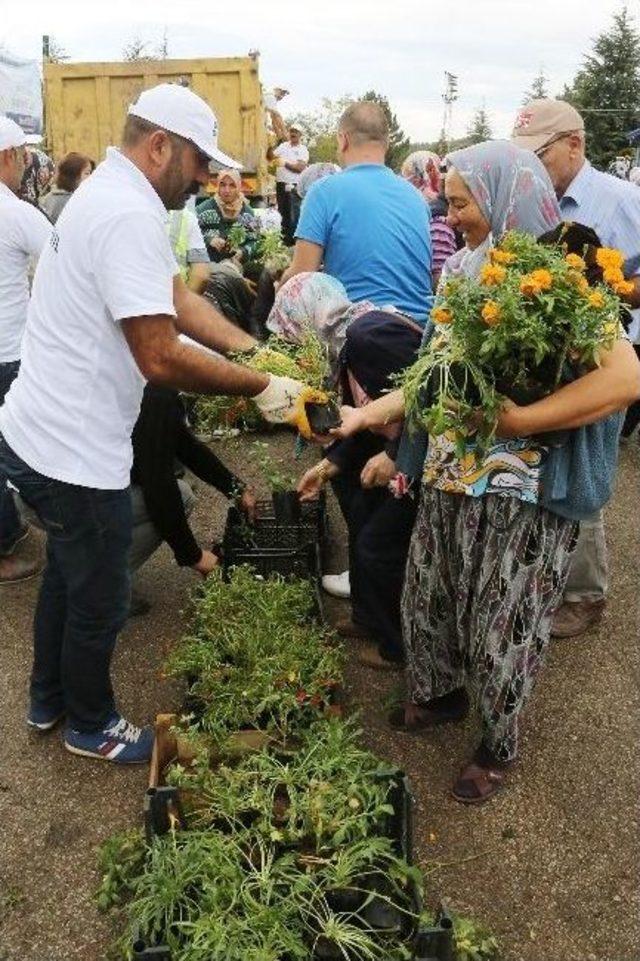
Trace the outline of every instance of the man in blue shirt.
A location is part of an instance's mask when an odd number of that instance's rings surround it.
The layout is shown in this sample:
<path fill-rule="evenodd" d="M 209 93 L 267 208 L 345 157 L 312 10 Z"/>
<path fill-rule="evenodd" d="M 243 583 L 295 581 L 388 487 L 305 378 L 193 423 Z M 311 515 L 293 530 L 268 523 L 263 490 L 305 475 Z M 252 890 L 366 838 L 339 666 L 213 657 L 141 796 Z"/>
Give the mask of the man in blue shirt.
<path fill-rule="evenodd" d="M 376 306 L 392 306 L 421 323 L 426 321 L 432 302 L 431 275 L 430 213 L 427 204 L 414 187 L 394 174 L 384 163 L 388 142 L 388 128 L 384 112 L 377 104 L 364 101 L 350 105 L 341 118 L 337 134 L 338 154 L 344 170 L 340 175 L 317 182 L 306 195 L 297 229 L 293 262 L 283 280 L 297 273 L 324 269 L 343 283 L 351 301 L 371 300 Z"/>
<path fill-rule="evenodd" d="M 626 299 L 632 311 L 633 321 L 629 334 L 632 341 L 640 343 L 640 269 L 638 258 L 640 251 L 640 190 L 634 185 L 593 168 L 586 159 L 584 123 L 580 114 L 569 104 L 561 100 L 539 99 L 525 104 L 517 117 L 511 139 L 517 146 L 533 150 L 544 164 L 554 185 L 564 220 L 579 222 L 595 230 L 604 246 L 619 249 L 626 258 L 625 275 L 634 282 L 634 292 Z M 552 634 L 562 637 L 576 636 L 599 622 L 605 606 L 608 581 L 608 569 L 603 517 L 601 512 L 588 521 L 583 521 L 562 605 L 554 617 Z"/>

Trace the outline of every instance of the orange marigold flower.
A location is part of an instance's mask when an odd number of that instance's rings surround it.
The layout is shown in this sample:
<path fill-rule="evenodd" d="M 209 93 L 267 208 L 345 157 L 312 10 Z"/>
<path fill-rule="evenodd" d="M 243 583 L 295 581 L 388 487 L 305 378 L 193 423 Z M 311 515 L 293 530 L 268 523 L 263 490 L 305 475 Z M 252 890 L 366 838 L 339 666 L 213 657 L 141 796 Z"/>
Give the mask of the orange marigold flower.
<path fill-rule="evenodd" d="M 541 288 L 537 280 L 534 279 L 533 274 L 527 274 L 522 277 L 520 284 L 520 291 L 527 296 L 532 296 L 537 294 L 540 292 Z"/>
<path fill-rule="evenodd" d="M 501 314 L 500 307 L 492 300 L 487 301 L 482 310 L 482 320 L 489 326 L 494 326 L 499 323 L 500 315 Z"/>
<path fill-rule="evenodd" d="M 537 269 L 531 272 L 531 279 L 539 286 L 540 290 L 549 290 L 553 284 L 553 276 L 549 270 L 545 269 Z"/>
<path fill-rule="evenodd" d="M 580 292 L 585 293 L 589 291 L 589 285 L 587 280 L 582 274 L 575 270 L 570 270 L 567 275 L 568 279 L 573 285 L 577 287 Z"/>
<path fill-rule="evenodd" d="M 491 264 L 487 264 L 483 266 L 480 275 L 480 282 L 486 286 L 494 286 L 503 282 L 506 275 L 506 270 L 502 266 Z"/>
<path fill-rule="evenodd" d="M 571 267 L 576 270 L 582 271 L 586 270 L 586 263 L 583 258 L 578 255 L 573 253 L 568 253 L 565 258 L 565 262 Z"/>
<path fill-rule="evenodd" d="M 625 297 L 629 296 L 634 293 L 635 288 L 635 284 L 630 281 L 624 280 L 615 284 L 613 288 L 616 294 L 620 296 Z"/>
<path fill-rule="evenodd" d="M 452 312 L 443 307 L 437 307 L 432 311 L 431 318 L 435 324 L 440 325 L 452 323 L 453 317 Z"/>
<path fill-rule="evenodd" d="M 617 267 L 607 267 L 603 273 L 603 280 L 609 285 L 613 287 L 624 282 L 624 276 L 621 269 Z"/>
<path fill-rule="evenodd" d="M 590 306 L 597 308 L 601 308 L 605 305 L 605 301 L 602 291 L 596 290 L 590 293 L 587 299 Z"/>
<path fill-rule="evenodd" d="M 603 247 L 596 250 L 596 262 L 604 270 L 611 268 L 620 270 L 624 262 L 624 255 L 617 249 Z"/>
<path fill-rule="evenodd" d="M 507 251 L 500 250 L 499 248 L 493 248 L 490 252 L 490 259 L 493 264 L 504 265 L 508 265 L 512 263 L 516 260 L 516 255 Z"/>

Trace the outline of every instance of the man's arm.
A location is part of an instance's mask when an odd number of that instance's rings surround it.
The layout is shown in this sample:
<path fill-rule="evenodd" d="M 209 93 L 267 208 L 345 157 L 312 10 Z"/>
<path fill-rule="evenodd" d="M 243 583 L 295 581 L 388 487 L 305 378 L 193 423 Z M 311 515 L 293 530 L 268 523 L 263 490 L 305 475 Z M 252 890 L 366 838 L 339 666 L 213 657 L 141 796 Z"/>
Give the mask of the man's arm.
<path fill-rule="evenodd" d="M 301 161 L 286 161 L 283 166 L 290 171 L 296 173 L 302 173 L 307 165 L 305 162 L 300 160 Z"/>
<path fill-rule="evenodd" d="M 508 404 L 498 419 L 497 432 L 500 437 L 525 437 L 554 430 L 571 429 L 594 423 L 624 409 L 640 398 L 640 364 L 630 343 L 621 339 L 601 358 L 601 366 L 536 403 L 522 407 Z"/>
<path fill-rule="evenodd" d="M 298 239 L 295 244 L 293 260 L 290 266 L 284 272 L 281 279 L 281 285 L 296 274 L 304 272 L 311 272 L 318 271 L 321 267 L 323 256 L 323 248 L 317 244 L 304 240 Z"/>
<path fill-rule="evenodd" d="M 211 273 L 211 267 L 209 263 L 198 262 L 190 265 L 190 270 L 187 284 L 187 288 L 197 294 L 201 294 L 206 287 Z"/>
<path fill-rule="evenodd" d="M 143 376 L 152 383 L 198 393 L 253 397 L 265 390 L 269 383 L 269 377 L 182 343 L 177 336 L 176 327 L 173 317 L 160 315 L 122 319 L 122 328 L 130 349 Z M 202 300 L 187 290 L 188 296 L 196 301 Z M 211 308 L 214 323 L 217 316 Z"/>
<path fill-rule="evenodd" d="M 257 340 L 229 321 L 204 299 L 187 288 L 180 276 L 176 275 L 174 279 L 173 293 L 174 305 L 177 315 L 175 322 L 177 329 L 198 343 L 225 354 L 248 351 L 257 346 Z"/>

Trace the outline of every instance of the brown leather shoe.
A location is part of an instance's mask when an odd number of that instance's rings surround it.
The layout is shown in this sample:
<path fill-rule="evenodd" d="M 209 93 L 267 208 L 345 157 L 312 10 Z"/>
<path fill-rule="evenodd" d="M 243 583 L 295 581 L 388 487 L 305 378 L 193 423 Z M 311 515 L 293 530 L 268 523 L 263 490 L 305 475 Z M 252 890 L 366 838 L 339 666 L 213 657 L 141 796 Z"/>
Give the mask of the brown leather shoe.
<path fill-rule="evenodd" d="M 603 599 L 596 601 L 581 601 L 577 602 L 565 601 L 555 613 L 552 621 L 551 632 L 552 636 L 563 638 L 578 636 L 599 623 L 601 619 L 607 602 Z"/>
<path fill-rule="evenodd" d="M 358 659 L 361 664 L 375 670 L 384 671 L 402 671 L 404 666 L 402 662 L 388 660 L 381 655 L 377 644 L 368 643 L 358 652 Z"/>
<path fill-rule="evenodd" d="M 0 584 L 7 584 L 18 583 L 29 579 L 39 574 L 42 570 L 44 565 L 41 558 L 25 558 L 18 556 L 8 556 L 10 557 L 0 558 Z"/>
<path fill-rule="evenodd" d="M 353 639 L 366 639 L 368 636 L 366 629 L 362 626 L 352 621 L 351 618 L 342 618 L 335 622 L 333 626 L 334 631 L 342 637 Z"/>

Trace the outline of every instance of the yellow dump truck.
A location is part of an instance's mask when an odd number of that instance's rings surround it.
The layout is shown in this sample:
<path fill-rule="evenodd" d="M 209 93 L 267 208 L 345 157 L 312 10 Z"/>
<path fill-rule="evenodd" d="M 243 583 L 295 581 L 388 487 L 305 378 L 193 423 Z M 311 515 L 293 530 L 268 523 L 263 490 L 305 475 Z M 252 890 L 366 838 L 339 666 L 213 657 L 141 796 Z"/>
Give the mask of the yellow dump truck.
<path fill-rule="evenodd" d="M 74 63 L 44 63 L 46 147 L 56 160 L 72 149 L 87 154 L 97 161 L 103 159 L 107 146 L 119 143 L 127 109 L 142 90 L 163 82 L 180 82 L 188 86 L 207 101 L 215 112 L 219 122 L 219 144 L 222 150 L 243 165 L 243 186 L 248 195 L 262 193 L 265 188 L 267 139 L 261 86 L 258 75 L 258 60 L 248 57 L 153 61 Z"/>

